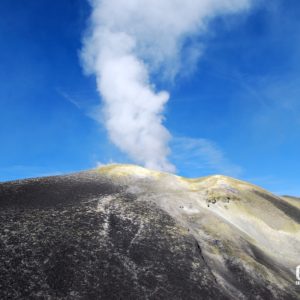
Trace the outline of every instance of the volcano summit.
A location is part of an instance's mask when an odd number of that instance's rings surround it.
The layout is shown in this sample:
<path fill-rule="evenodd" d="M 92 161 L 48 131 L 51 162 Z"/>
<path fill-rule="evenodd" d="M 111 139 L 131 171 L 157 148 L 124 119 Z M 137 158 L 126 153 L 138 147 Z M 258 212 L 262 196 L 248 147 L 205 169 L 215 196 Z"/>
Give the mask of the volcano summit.
<path fill-rule="evenodd" d="M 94 170 L 67 175 L 0 183 L 0 299 L 290 299 L 300 299 L 299 288 L 296 284 L 295 269 L 300 263 L 300 200 L 292 197 L 279 197 L 251 184 L 227 177 L 218 175 L 195 179 L 189 179 L 165 173 L 157 172 L 131 165 L 109 165 Z"/>

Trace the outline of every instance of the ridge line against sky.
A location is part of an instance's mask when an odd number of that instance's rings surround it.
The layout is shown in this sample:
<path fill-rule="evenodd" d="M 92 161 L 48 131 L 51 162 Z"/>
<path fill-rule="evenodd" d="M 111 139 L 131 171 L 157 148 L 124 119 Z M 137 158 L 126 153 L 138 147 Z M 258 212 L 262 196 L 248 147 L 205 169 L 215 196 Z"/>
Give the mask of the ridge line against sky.
<path fill-rule="evenodd" d="M 141 81 L 157 100 L 146 118 L 158 122 L 158 129 L 149 134 L 154 141 L 163 132 L 164 142 L 158 143 L 155 149 L 162 149 L 162 156 L 152 159 L 152 153 L 143 153 L 144 157 L 138 164 L 144 164 L 145 159 L 150 159 L 151 163 L 169 168 L 175 165 L 178 174 L 188 177 L 198 177 L 219 173 L 250 181 L 276 193 L 300 195 L 299 185 L 300 121 L 300 42 L 300 2 L 295 0 L 280 0 L 268 1 L 259 0 L 252 2 L 250 8 L 238 10 L 234 13 L 217 14 L 196 34 L 188 32 L 179 43 L 181 51 L 167 59 L 169 47 L 157 59 L 140 44 L 133 45 L 132 54 L 141 63 L 145 81 Z M 0 5 L 0 141 L 0 181 L 44 175 L 61 174 L 95 167 L 98 162 L 137 163 L 134 159 L 126 154 L 127 146 L 121 152 L 108 138 L 103 102 L 99 98 L 95 76 L 84 76 L 79 52 L 83 49 L 82 41 L 92 10 L 89 2 L 85 0 L 64 1 L 54 0 L 29 1 L 1 0 Z M 140 128 L 148 127 L 141 116 Z M 167 93 L 160 94 L 158 91 L 168 91 L 170 98 L 167 102 Z M 138 101 L 134 105 L 141 108 L 143 104 Z M 162 67 L 160 60 L 167 61 Z M 153 112 L 156 118 L 149 118 Z M 148 36 L 146 46 L 150 44 Z"/>

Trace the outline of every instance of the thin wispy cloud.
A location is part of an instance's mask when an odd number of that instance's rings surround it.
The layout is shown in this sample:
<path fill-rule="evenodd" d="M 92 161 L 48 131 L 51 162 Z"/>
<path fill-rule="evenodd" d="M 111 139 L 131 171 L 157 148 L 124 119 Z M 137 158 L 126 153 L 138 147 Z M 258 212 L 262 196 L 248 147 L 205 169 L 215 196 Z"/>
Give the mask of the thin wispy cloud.
<path fill-rule="evenodd" d="M 300 134 L 298 130 L 300 123 L 300 103 L 299 99 L 300 91 L 300 80 L 295 76 L 281 74 L 281 75 L 263 77 L 255 82 L 247 82 L 245 79 L 243 84 L 248 86 L 250 90 L 254 90 L 256 97 L 253 97 L 253 93 L 244 93 L 242 90 L 239 95 L 239 100 L 241 109 L 240 114 L 243 118 L 243 125 L 252 138 L 264 142 L 261 146 L 268 145 L 279 145 L 295 139 L 299 138 Z"/>
<path fill-rule="evenodd" d="M 243 169 L 229 160 L 224 152 L 217 144 L 210 140 L 201 138 L 196 139 L 187 137 L 178 137 L 173 140 L 172 144 L 173 160 L 178 164 L 176 165 L 181 165 L 185 169 L 191 169 L 195 171 L 200 169 L 204 169 L 208 173 L 218 173 L 235 177 L 239 177 L 242 173 Z"/>
<path fill-rule="evenodd" d="M 297 179 L 291 179 L 287 180 L 283 175 L 283 177 L 271 175 L 267 175 L 265 176 L 251 177 L 247 177 L 243 179 L 245 180 L 262 187 L 270 191 L 275 194 L 279 195 L 288 195 L 293 196 L 300 197 L 300 189 L 298 184 Z"/>
<path fill-rule="evenodd" d="M 78 109 L 83 109 L 82 105 L 81 105 L 80 101 L 79 101 L 73 96 L 72 96 L 69 94 L 63 91 L 59 90 L 57 90 L 57 91 L 65 100 L 73 105 Z"/>
<path fill-rule="evenodd" d="M 73 95 L 59 89 L 57 89 L 57 91 L 62 97 L 65 100 L 81 111 L 88 117 L 103 125 L 104 122 L 103 117 L 102 105 L 98 104 L 86 103 L 88 102 L 85 96 L 81 94 L 79 95 Z"/>

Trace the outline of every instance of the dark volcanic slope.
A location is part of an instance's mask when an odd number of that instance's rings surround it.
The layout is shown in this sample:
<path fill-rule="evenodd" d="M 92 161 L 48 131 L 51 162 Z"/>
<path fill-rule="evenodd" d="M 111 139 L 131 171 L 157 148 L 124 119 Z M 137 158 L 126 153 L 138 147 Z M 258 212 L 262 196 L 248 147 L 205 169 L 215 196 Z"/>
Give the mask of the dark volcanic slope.
<path fill-rule="evenodd" d="M 220 294 L 214 277 L 206 265 L 196 240 L 184 229 L 177 225 L 171 217 L 150 203 L 136 201 L 133 195 L 127 194 L 120 188 L 94 174 L 82 173 L 76 175 L 38 179 L 7 183 L 0 185 L 0 229 L 1 234 L 0 249 L 0 299 L 54 298 L 73 299 L 194 299 L 225 298 Z M 115 199 L 107 199 L 113 195 Z"/>
<path fill-rule="evenodd" d="M 209 215 L 195 214 L 195 207 L 189 206 L 188 215 L 178 215 L 173 206 L 180 210 L 185 209 L 177 200 L 187 201 L 191 195 L 187 192 L 168 187 L 164 184 L 160 185 L 162 179 L 131 175 L 113 176 L 109 173 L 91 171 L 65 176 L 61 176 L 10 182 L 0 184 L 0 299 L 298 299 L 293 277 L 289 270 L 276 261 L 275 257 L 269 256 L 263 248 L 251 238 L 244 237 L 239 229 L 223 229 L 232 221 L 221 224 L 219 215 L 215 220 L 208 208 L 217 201 L 210 196 L 203 202 Z M 274 200 L 263 194 L 258 194 L 259 200 L 268 203 Z M 235 242 L 229 245 L 227 235 L 234 237 L 239 234 Z M 225 198 L 226 206 L 230 206 L 229 193 Z M 172 176 L 167 182 L 180 180 Z M 287 204 L 281 204 L 285 214 Z M 211 224 L 215 227 L 215 232 L 209 229 Z M 235 208 L 236 204 L 232 204 L 232 215 Z M 277 210 L 282 208 L 276 202 Z M 297 219 L 297 214 L 293 213 L 292 217 Z M 191 191 L 193 198 L 196 191 Z M 257 273 L 253 275 L 253 267 Z"/>

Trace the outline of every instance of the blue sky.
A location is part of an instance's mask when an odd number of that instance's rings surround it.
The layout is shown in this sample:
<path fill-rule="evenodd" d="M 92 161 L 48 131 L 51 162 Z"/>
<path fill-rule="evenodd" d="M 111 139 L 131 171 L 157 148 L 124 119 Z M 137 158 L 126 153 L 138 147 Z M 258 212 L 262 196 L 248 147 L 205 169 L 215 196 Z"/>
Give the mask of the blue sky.
<path fill-rule="evenodd" d="M 220 173 L 250 181 L 279 194 L 300 195 L 299 155 L 300 147 L 300 4 L 298 0 L 275 0 L 271 1 L 261 1 L 247 13 L 215 19 L 210 25 L 210 30 L 200 38 L 204 46 L 202 54 L 193 72 L 183 72 L 172 82 L 159 82 L 160 86 L 170 92 L 171 98 L 167 105 L 165 125 L 173 135 L 171 161 L 176 164 L 179 175 L 194 177 Z M 129 158 L 109 142 L 105 128 L 93 119 L 99 108 L 99 99 L 94 76 L 84 76 L 79 57 L 82 38 L 90 11 L 88 3 L 83 0 L 63 1 L 51 0 L 1 0 L 0 5 L 0 138 L 0 181 L 29 177 L 59 174 L 93 168 L 99 163 L 120 162 L 130 162 Z"/>

